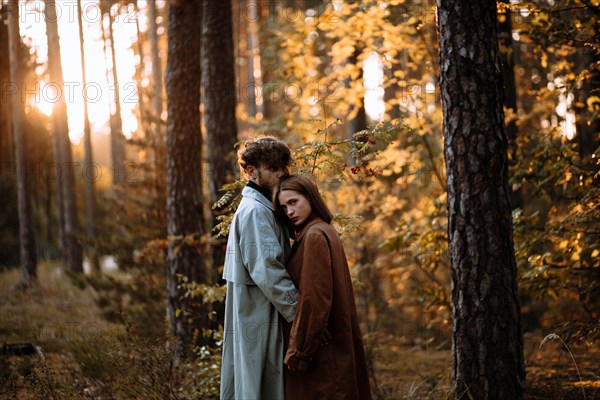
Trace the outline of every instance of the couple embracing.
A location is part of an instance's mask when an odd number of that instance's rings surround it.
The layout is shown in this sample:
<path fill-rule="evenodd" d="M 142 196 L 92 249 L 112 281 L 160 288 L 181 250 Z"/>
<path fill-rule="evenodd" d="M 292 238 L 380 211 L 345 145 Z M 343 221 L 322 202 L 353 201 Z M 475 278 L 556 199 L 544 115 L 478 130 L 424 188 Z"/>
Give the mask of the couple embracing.
<path fill-rule="evenodd" d="M 348 265 L 339 236 L 332 225 L 332 215 L 313 181 L 303 176 L 287 174 L 292 161 L 290 150 L 283 142 L 272 137 L 262 137 L 246 143 L 238 155 L 240 165 L 249 178 L 242 192 L 242 200 L 231 223 L 223 276 L 227 283 L 221 379 L 221 399 L 243 400 L 342 399 L 371 400 L 366 364 Z M 290 234 L 294 242 L 290 249 Z"/>

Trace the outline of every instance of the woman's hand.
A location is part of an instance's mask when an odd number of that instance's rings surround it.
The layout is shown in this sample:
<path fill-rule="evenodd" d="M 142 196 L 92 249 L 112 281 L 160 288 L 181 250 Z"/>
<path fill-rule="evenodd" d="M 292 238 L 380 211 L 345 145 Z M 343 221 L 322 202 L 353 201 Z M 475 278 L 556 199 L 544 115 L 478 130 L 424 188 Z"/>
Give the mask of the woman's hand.
<path fill-rule="evenodd" d="M 285 362 L 285 363 L 290 371 L 298 371 L 300 372 L 308 370 L 309 362 L 305 360 L 300 359 L 294 355 L 294 356 L 289 357 Z"/>

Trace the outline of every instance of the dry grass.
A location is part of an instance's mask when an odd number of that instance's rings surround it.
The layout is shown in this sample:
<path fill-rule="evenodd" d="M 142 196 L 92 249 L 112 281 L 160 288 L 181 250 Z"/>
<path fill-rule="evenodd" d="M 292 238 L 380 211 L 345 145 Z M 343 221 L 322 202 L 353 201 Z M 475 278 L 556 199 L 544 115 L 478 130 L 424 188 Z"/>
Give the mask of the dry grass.
<path fill-rule="evenodd" d="M 98 385 L 81 373 L 81 367 L 77 359 L 77 349 L 84 343 L 96 343 L 110 335 L 116 335 L 120 331 L 119 327 L 102 319 L 93 298 L 92 289 L 88 288 L 83 290 L 73 285 L 63 271 L 55 264 L 41 264 L 38 269 L 38 285 L 26 291 L 15 290 L 19 277 L 20 270 L 10 270 L 0 274 L 0 344 L 31 343 L 40 349 L 45 359 L 41 361 L 40 357 L 15 356 L 1 358 L 0 391 L 0 398 L 70 398 L 74 395 L 78 394 L 83 396 Z"/>
<path fill-rule="evenodd" d="M 19 271 L 11 270 L 0 274 L 0 343 L 30 342 L 40 347 L 45 357 L 45 363 L 35 357 L 0 356 L 0 399 L 57 399 L 86 398 L 93 399 L 114 398 L 115 381 L 130 384 L 122 368 L 113 364 L 114 358 L 106 357 L 106 350 L 123 332 L 122 326 L 106 322 L 94 301 L 95 294 L 92 288 L 80 289 L 55 265 L 42 265 L 39 269 L 39 286 L 26 292 L 12 290 L 19 281 Z M 525 354 L 529 400 L 561 400 L 582 399 L 583 387 L 587 400 L 600 400 L 600 353 L 596 344 L 589 343 L 571 343 L 567 340 L 571 353 L 558 341 L 548 341 L 540 348 L 544 334 L 526 335 Z M 442 349 L 432 342 L 423 342 L 418 345 L 390 337 L 384 342 L 380 342 L 375 358 L 375 365 L 378 387 L 375 400 L 425 399 L 430 400 L 447 399 L 451 391 L 451 356 L 447 341 Z M 152 372 L 162 372 L 160 361 L 149 367 Z M 577 363 L 581 380 L 573 361 Z M 200 386 L 202 380 L 194 379 Z M 114 386 L 109 390 L 107 382 Z"/>

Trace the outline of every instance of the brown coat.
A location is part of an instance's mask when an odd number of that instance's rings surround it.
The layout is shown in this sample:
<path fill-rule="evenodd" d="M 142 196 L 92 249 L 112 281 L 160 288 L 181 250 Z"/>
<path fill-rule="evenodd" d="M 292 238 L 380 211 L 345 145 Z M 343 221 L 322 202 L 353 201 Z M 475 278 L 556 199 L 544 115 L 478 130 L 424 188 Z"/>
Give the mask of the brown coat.
<path fill-rule="evenodd" d="M 284 330 L 285 343 L 288 347 L 285 361 L 286 365 L 294 365 L 304 370 L 292 371 L 286 368 L 285 386 L 286 400 L 303 399 L 352 400 L 370 400 L 371 396 L 364 352 L 348 265 L 340 239 L 333 226 L 317 217 L 309 221 L 296 240 L 287 267 L 293 282 L 300 292 L 295 319 Z M 327 346 L 319 346 L 326 327 L 332 337 Z"/>

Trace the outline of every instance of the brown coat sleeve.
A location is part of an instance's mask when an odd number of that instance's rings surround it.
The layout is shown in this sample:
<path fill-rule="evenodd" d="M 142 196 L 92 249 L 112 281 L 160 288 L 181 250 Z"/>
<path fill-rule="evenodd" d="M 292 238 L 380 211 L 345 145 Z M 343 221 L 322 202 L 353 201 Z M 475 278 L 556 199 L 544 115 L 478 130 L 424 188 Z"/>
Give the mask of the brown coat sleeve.
<path fill-rule="evenodd" d="M 300 293 L 295 316 L 291 331 L 290 341 L 284 361 L 292 370 L 307 370 L 310 359 L 318 349 L 326 327 L 332 303 L 333 291 L 332 263 L 329 244 L 323 232 L 317 230 L 307 232 L 304 245 L 304 250 L 299 288 Z"/>

